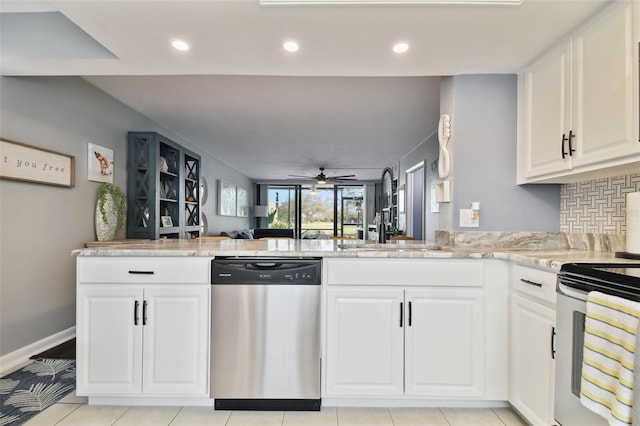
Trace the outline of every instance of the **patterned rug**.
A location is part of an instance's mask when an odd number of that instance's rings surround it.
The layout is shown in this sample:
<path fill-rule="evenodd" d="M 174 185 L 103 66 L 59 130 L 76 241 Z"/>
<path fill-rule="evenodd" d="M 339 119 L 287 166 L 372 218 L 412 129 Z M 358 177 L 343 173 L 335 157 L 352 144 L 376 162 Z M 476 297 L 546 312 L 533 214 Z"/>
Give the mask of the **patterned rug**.
<path fill-rule="evenodd" d="M 75 360 L 38 358 L 23 368 L 0 378 L 0 425 L 18 426 L 24 423 L 32 417 L 57 402 L 69 393 L 75 389 L 76 369 Z"/>

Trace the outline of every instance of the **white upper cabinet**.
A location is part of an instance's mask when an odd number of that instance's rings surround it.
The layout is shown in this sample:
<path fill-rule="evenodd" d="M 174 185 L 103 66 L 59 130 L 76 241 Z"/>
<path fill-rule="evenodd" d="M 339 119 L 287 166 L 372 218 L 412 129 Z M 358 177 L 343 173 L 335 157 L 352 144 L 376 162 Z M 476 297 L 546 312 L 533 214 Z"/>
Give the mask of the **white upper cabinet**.
<path fill-rule="evenodd" d="M 625 172 L 640 167 L 640 145 L 638 138 L 638 51 L 640 21 L 638 17 L 640 6 L 637 2 L 623 1 L 614 4 L 596 16 L 565 42 L 546 54 L 520 74 L 519 91 L 518 183 L 539 182 L 568 182 L 583 178 L 595 177 L 603 173 Z"/>
<path fill-rule="evenodd" d="M 564 44 L 559 49 L 554 51 L 533 65 L 521 74 L 519 83 L 520 87 L 519 93 L 524 104 L 519 117 L 523 125 L 521 136 L 521 147 L 519 151 L 526 178 L 570 169 L 571 165 L 568 153 L 568 133 L 571 126 L 571 44 Z"/>

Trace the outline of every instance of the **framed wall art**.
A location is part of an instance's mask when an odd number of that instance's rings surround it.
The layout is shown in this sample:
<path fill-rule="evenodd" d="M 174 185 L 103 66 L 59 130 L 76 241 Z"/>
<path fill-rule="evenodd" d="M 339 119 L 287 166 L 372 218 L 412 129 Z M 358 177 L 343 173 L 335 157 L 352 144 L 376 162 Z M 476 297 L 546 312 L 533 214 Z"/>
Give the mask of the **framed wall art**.
<path fill-rule="evenodd" d="M 92 181 L 113 183 L 114 161 L 114 151 L 96 144 L 88 143 L 88 180 Z"/>
<path fill-rule="evenodd" d="M 68 155 L 0 138 L 0 178 L 19 181 L 38 183 L 71 188 L 75 186 L 75 157 Z"/>
<path fill-rule="evenodd" d="M 219 179 L 218 184 L 218 195 L 219 215 L 224 216 L 236 216 L 236 187 Z"/>
<path fill-rule="evenodd" d="M 248 203 L 248 193 L 246 189 L 238 187 L 237 190 L 237 217 L 248 217 L 249 204 Z"/>

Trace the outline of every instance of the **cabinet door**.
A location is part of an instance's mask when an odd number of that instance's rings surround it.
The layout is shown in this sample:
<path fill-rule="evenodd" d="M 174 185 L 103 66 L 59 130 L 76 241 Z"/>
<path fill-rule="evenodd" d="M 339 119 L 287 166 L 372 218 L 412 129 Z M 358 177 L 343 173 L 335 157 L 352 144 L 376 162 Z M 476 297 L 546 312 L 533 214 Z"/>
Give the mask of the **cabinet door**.
<path fill-rule="evenodd" d="M 206 395 L 208 391 L 208 353 L 209 297 L 210 285 L 180 285 L 178 286 L 160 286 L 146 287 L 144 296 L 145 308 L 143 379 L 143 393 L 148 394 Z"/>
<path fill-rule="evenodd" d="M 141 392 L 142 329 L 141 304 L 143 292 L 141 287 L 133 285 L 92 285 L 78 285 L 77 307 L 77 394 L 82 395 L 98 394 L 103 395 L 135 395 Z"/>
<path fill-rule="evenodd" d="M 520 95 L 522 99 L 521 110 L 519 118 L 521 127 L 520 134 L 520 144 L 518 153 L 520 166 L 524 168 L 521 174 L 524 178 L 529 178 L 569 169 L 571 165 L 568 153 L 568 143 L 564 142 L 566 155 L 563 159 L 563 138 L 568 137 L 571 122 L 571 44 L 567 43 L 541 59 L 520 75 Z"/>
<path fill-rule="evenodd" d="M 327 323 L 326 395 L 331 396 L 397 396 L 403 394 L 403 339 L 404 321 L 401 325 L 401 303 L 403 303 L 403 289 L 353 288 L 328 288 Z"/>
<path fill-rule="evenodd" d="M 575 81 L 574 132 L 577 136 L 576 151 L 572 160 L 572 167 L 586 165 L 640 153 L 640 145 L 634 136 L 637 119 L 637 97 L 638 89 L 635 82 L 638 80 L 636 52 L 639 46 L 634 41 L 632 15 L 632 1 L 614 7 L 574 37 L 574 57 Z"/>
<path fill-rule="evenodd" d="M 531 424 L 554 424 L 553 408 L 554 402 L 554 362 L 551 351 L 552 337 L 555 324 L 555 311 L 547 307 L 524 298 L 518 295 L 512 295 L 511 304 L 511 320 L 510 367 L 511 373 L 510 402 Z"/>
<path fill-rule="evenodd" d="M 407 305 L 411 304 L 407 311 L 407 326 L 405 332 L 406 358 L 405 362 L 406 376 L 405 394 L 415 396 L 452 397 L 483 397 L 483 387 L 484 350 L 483 343 L 483 304 L 482 289 L 440 289 L 406 290 Z"/>

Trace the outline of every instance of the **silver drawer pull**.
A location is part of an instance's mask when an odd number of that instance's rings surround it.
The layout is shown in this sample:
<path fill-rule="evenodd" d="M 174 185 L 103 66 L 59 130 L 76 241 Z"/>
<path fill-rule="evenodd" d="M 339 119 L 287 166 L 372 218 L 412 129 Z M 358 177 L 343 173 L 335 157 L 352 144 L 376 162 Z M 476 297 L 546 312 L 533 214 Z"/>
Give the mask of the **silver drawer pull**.
<path fill-rule="evenodd" d="M 524 283 L 538 287 L 542 288 L 540 287 L 544 286 L 540 283 L 535 282 L 525 279 L 521 278 L 520 281 Z"/>
<path fill-rule="evenodd" d="M 142 275 L 153 275 L 154 273 L 154 271 L 143 271 L 129 270 L 128 272 L 129 274 Z"/>

